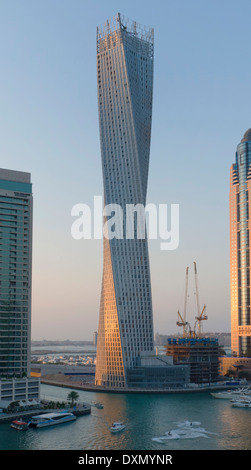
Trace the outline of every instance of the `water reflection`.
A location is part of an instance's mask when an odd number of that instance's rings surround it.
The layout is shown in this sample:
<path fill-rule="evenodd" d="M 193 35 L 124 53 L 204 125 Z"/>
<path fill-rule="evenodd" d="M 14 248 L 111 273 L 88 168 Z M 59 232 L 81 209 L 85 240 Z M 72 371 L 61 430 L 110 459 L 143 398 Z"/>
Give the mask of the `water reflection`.
<path fill-rule="evenodd" d="M 222 431 L 219 438 L 219 447 L 223 449 L 228 449 L 232 450 L 237 449 L 250 450 L 251 442 L 251 419 L 250 410 L 246 409 L 237 409 L 231 406 L 231 402 L 227 400 L 220 406 L 218 406 L 218 410 L 219 422 L 220 422 Z"/>

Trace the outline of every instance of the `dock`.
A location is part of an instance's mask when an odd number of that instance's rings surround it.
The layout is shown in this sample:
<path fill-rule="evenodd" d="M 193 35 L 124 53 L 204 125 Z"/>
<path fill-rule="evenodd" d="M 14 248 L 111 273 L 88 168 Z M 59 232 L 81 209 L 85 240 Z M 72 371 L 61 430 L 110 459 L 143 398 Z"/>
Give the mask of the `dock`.
<path fill-rule="evenodd" d="M 34 409 L 30 410 L 26 410 L 12 413 L 0 413 L 0 424 L 2 423 L 11 422 L 18 419 L 22 418 L 24 420 L 31 418 L 33 416 L 40 414 L 44 414 L 48 413 L 59 412 L 63 410 L 53 408 L 51 409 L 41 407 Z M 67 411 L 71 412 L 72 413 L 77 417 L 83 416 L 91 413 L 91 405 L 87 404 L 82 404 L 71 408 L 67 407 Z"/>

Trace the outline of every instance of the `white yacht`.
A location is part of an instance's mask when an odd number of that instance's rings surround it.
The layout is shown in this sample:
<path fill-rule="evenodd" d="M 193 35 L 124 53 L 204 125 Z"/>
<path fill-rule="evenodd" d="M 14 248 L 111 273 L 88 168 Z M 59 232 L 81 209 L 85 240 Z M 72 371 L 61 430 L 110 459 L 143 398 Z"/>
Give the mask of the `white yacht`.
<path fill-rule="evenodd" d="M 29 427 L 33 427 L 40 428 L 59 424 L 64 423 L 71 421 L 76 420 L 76 416 L 72 413 L 66 412 L 56 412 L 54 413 L 49 413 L 33 416 L 30 423 L 29 422 Z"/>
<path fill-rule="evenodd" d="M 251 397 L 243 397 L 243 396 L 238 399 L 238 397 L 234 402 L 233 400 L 232 405 L 233 407 L 244 408 L 251 408 Z"/>
<path fill-rule="evenodd" d="M 210 394 L 215 398 L 228 399 L 234 399 L 244 395 L 250 397 L 251 397 L 251 389 L 248 387 L 244 387 L 236 390 L 230 390 L 213 393 Z"/>
<path fill-rule="evenodd" d="M 121 422 L 114 422 L 110 428 L 110 431 L 113 433 L 119 432 L 125 429 L 125 424 L 124 424 Z"/>

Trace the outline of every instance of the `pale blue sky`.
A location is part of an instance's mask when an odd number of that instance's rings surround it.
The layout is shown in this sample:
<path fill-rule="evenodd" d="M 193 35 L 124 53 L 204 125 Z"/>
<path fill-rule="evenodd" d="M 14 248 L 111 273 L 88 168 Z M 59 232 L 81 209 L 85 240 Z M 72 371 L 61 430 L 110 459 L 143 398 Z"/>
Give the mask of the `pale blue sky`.
<path fill-rule="evenodd" d="M 159 243 L 150 242 L 150 252 L 155 331 L 164 334 L 177 332 L 177 309 L 182 309 L 186 265 L 191 267 L 190 289 L 191 307 L 188 320 L 194 322 L 194 296 L 193 261 L 197 261 L 201 304 L 206 303 L 209 320 L 203 328 L 208 331 L 230 331 L 229 266 L 229 225 L 228 212 L 229 168 L 235 157 L 235 150 L 244 133 L 251 125 L 251 67 L 250 56 L 251 30 L 250 26 L 251 4 L 249 0 L 165 0 L 145 1 L 33 0 L 0 0 L 0 52 L 1 62 L 0 85 L 0 143 L 1 167 L 32 172 L 34 200 L 33 313 L 32 322 L 32 339 L 91 339 L 93 331 L 97 331 L 102 272 L 102 241 L 73 241 L 70 232 L 72 220 L 70 215 L 72 206 L 80 202 L 92 204 L 94 196 L 103 193 L 99 142 L 96 88 L 96 27 L 118 12 L 140 23 L 153 27 L 155 31 L 155 54 L 153 120 L 148 192 L 148 203 L 180 203 L 180 247 L 174 252 L 159 251 Z"/>

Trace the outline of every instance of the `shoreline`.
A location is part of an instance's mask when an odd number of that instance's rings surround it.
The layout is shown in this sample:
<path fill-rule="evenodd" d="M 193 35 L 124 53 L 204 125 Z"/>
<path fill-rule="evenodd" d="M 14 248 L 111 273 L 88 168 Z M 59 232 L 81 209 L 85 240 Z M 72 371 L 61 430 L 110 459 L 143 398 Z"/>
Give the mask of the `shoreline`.
<path fill-rule="evenodd" d="M 56 386 L 64 388 L 68 388 L 85 391 L 95 392 L 102 393 L 125 394 L 173 394 L 210 392 L 213 391 L 227 390 L 231 388 L 238 388 L 240 385 L 224 385 L 226 384 L 218 385 L 212 385 L 200 387 L 193 387 L 177 389 L 138 389 L 134 388 L 120 389 L 111 389 L 86 383 L 87 384 L 81 384 L 77 382 L 58 381 L 54 379 L 41 378 L 41 384 Z"/>

